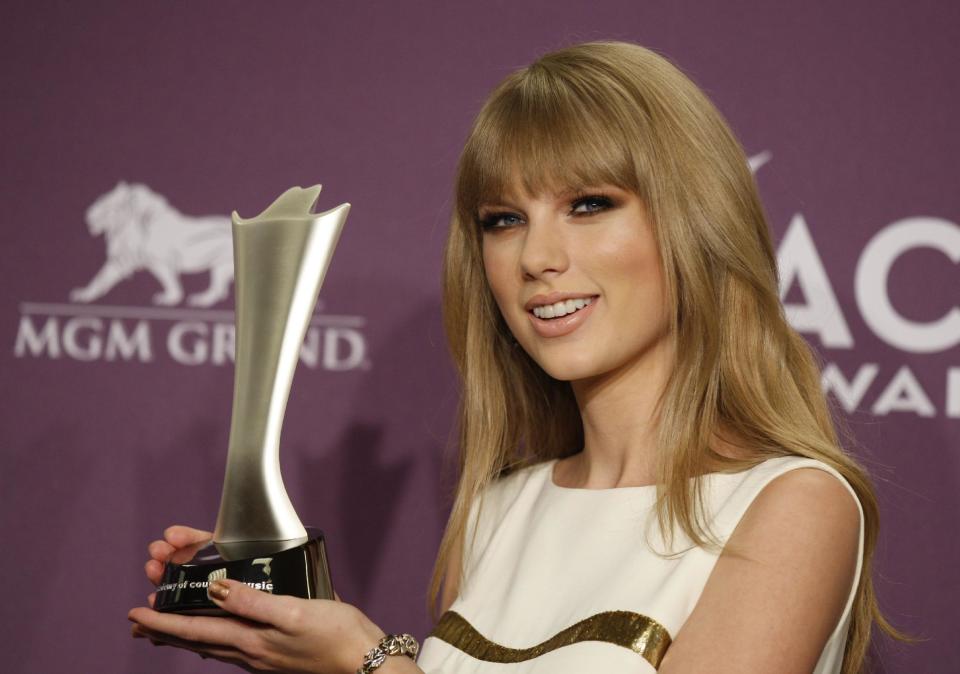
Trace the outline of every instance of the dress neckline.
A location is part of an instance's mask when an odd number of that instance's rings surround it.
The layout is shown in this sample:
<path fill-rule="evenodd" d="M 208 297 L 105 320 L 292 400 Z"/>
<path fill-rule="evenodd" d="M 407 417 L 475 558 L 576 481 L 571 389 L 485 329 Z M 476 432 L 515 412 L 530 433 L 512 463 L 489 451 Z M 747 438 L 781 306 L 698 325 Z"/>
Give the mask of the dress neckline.
<path fill-rule="evenodd" d="M 554 469 L 559 459 L 555 458 L 545 462 L 544 472 L 546 486 L 551 490 L 563 493 L 608 493 L 615 492 L 636 494 L 641 493 L 651 493 L 655 494 L 657 485 L 656 484 L 633 486 L 629 486 L 602 488 L 568 487 L 561 486 L 556 483 L 554 477 Z"/>
<path fill-rule="evenodd" d="M 554 492 L 575 494 L 584 493 L 588 494 L 619 493 L 636 495 L 641 494 L 650 494 L 655 496 L 657 484 L 646 485 L 600 488 L 565 487 L 558 485 L 554 479 L 554 468 L 559 459 L 555 458 L 538 465 L 543 467 L 544 475 L 544 481 L 546 488 Z M 785 456 L 779 456 L 769 458 L 743 471 L 735 472 L 713 472 L 702 474 L 700 478 L 708 480 L 722 479 L 727 477 L 740 475 L 744 472 L 751 471 L 778 459 L 789 458 Z M 693 480 L 697 478 L 689 478 Z"/>

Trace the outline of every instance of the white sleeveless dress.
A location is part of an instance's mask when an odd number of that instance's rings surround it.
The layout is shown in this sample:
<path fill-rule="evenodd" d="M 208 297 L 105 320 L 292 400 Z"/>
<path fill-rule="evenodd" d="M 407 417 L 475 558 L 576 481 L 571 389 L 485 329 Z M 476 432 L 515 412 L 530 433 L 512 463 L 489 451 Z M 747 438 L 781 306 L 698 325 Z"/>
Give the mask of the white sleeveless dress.
<path fill-rule="evenodd" d="M 655 672 L 671 642 L 693 610 L 719 555 L 694 546 L 671 558 L 659 557 L 649 544 L 665 551 L 653 515 L 655 486 L 593 490 L 558 487 L 551 479 L 555 460 L 524 468 L 494 483 L 485 496 L 480 521 L 468 527 L 468 538 L 476 526 L 475 545 L 469 548 L 459 595 L 425 641 L 417 664 L 428 674 L 582 674 L 600 672 L 607 674 Z M 714 512 L 713 531 L 725 541 L 759 492 L 774 478 L 796 468 L 813 467 L 832 473 L 855 495 L 847 482 L 832 468 L 816 460 L 790 456 L 770 459 L 741 473 L 718 473 L 704 476 L 706 505 Z M 863 552 L 863 513 L 858 500 L 861 522 L 857 569 L 845 609 L 823 650 L 814 674 L 835 674 L 840 671 L 855 591 L 860 577 Z"/>

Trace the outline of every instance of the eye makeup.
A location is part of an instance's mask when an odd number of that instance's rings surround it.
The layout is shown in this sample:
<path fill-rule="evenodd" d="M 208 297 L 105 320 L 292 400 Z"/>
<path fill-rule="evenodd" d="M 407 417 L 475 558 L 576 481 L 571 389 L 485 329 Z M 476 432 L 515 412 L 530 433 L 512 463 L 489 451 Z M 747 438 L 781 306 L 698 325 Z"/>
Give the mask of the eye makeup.
<path fill-rule="evenodd" d="M 579 218 L 586 217 L 615 208 L 618 202 L 612 197 L 599 190 L 589 190 L 585 189 L 576 191 L 570 196 L 562 197 L 568 201 L 568 215 Z M 520 225 L 525 222 L 524 216 L 519 212 L 500 206 L 489 207 L 481 206 L 475 219 L 477 226 L 484 231 L 489 231 L 508 228 Z"/>

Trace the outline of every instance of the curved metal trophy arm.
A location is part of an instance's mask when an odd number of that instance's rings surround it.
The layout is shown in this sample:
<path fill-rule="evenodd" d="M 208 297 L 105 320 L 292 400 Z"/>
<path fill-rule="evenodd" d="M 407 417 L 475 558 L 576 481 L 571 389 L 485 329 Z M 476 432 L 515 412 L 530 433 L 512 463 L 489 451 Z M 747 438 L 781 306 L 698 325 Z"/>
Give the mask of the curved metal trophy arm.
<path fill-rule="evenodd" d="M 232 213 L 235 271 L 236 321 L 235 383 L 228 455 L 220 509 L 213 539 L 219 549 L 250 542 L 306 539 L 307 533 L 290 502 L 280 474 L 279 445 L 282 422 L 301 346 L 326 272 L 351 205 L 345 203 L 319 215 L 311 212 L 322 186 L 289 189 L 256 218 L 246 219 Z"/>

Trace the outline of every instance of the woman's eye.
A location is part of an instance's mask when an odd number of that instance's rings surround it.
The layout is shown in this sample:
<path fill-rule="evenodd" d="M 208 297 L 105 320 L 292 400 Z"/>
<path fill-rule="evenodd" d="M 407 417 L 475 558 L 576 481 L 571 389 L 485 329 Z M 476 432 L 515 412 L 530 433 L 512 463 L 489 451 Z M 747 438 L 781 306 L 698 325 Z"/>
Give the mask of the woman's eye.
<path fill-rule="evenodd" d="M 487 230 L 507 228 L 516 226 L 522 223 L 522 219 L 519 215 L 512 213 L 494 213 L 481 217 L 478 221 L 482 229 Z"/>
<path fill-rule="evenodd" d="M 573 202 L 571 212 L 577 214 L 589 214 L 605 210 L 612 207 L 613 203 L 610 198 L 603 196 L 596 195 L 580 198 Z"/>

